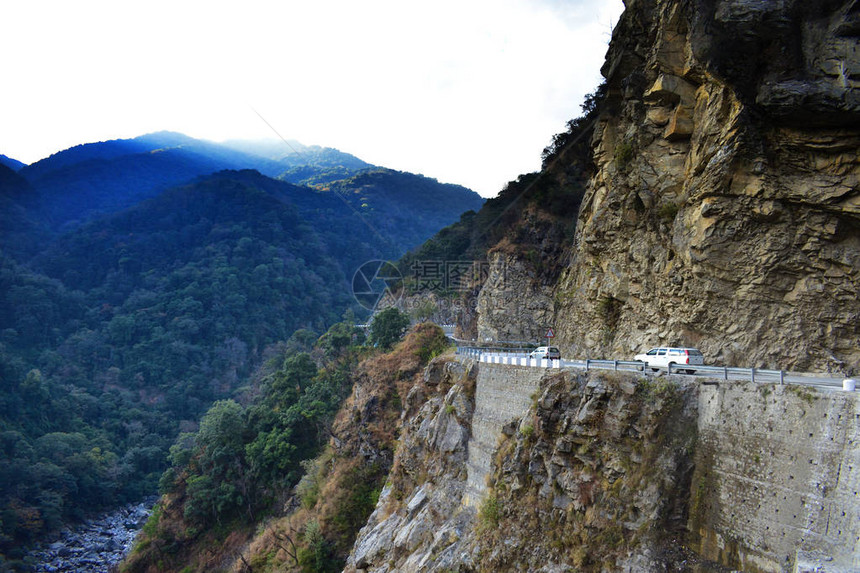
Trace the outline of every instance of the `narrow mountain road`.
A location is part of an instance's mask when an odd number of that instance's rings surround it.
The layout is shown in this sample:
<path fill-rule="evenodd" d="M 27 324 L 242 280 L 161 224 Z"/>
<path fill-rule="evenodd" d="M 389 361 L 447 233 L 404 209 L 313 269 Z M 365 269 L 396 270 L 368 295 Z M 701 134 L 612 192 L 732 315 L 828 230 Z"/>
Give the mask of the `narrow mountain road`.
<path fill-rule="evenodd" d="M 809 386 L 824 390 L 841 390 L 850 388 L 850 379 L 819 373 L 800 373 L 761 369 L 733 367 L 695 366 L 695 371 L 687 372 L 683 364 L 672 368 L 671 374 L 699 378 L 705 383 L 709 381 L 728 381 L 749 380 L 759 383 L 795 384 Z M 665 368 L 654 372 L 639 361 L 600 360 L 594 359 L 570 360 L 545 360 L 532 358 L 520 349 L 507 351 L 496 348 L 490 349 L 467 346 L 458 344 L 457 354 L 473 356 L 481 362 L 515 366 L 526 366 L 540 368 L 637 371 L 652 375 L 663 375 L 669 373 Z M 860 386 L 860 381 L 855 383 Z"/>

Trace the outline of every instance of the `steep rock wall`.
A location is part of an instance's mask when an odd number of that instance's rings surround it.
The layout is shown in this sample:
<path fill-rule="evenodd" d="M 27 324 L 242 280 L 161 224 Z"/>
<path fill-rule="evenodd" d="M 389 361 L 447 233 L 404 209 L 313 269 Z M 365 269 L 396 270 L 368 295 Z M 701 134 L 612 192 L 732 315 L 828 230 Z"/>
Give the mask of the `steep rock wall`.
<path fill-rule="evenodd" d="M 540 279 L 533 263 L 508 253 L 496 252 L 488 255 L 489 269 L 488 276 L 478 296 L 476 310 L 479 318 L 477 326 L 478 341 L 492 342 L 496 341 L 513 342 L 539 342 L 553 321 L 554 309 L 551 286 Z"/>
<path fill-rule="evenodd" d="M 632 373 L 555 371 L 468 363 L 461 366 L 437 358 L 425 374 L 436 393 L 418 387 L 407 399 L 403 427 L 389 480 L 370 519 L 358 537 L 345 569 L 350 572 L 527 570 L 540 571 L 666 571 L 720 573 L 730 567 L 753 572 L 856 571 L 860 562 L 860 517 L 857 512 L 860 417 L 857 393 L 819 392 L 798 386 L 762 385 L 740 382 L 703 385 L 681 378 L 644 376 Z"/>
<path fill-rule="evenodd" d="M 624 356 L 654 344 L 699 345 L 710 362 L 819 371 L 856 371 L 860 366 L 860 176 L 860 107 L 857 2 L 851 1 L 641 0 L 631 2 L 614 32 L 604 71 L 609 86 L 607 105 L 593 142 L 596 171 L 580 212 L 571 268 L 556 290 L 559 344 L 577 354 Z"/>
<path fill-rule="evenodd" d="M 519 201 L 529 201 L 529 193 L 538 191 L 537 187 L 548 186 L 565 199 L 556 198 L 552 201 L 571 201 L 570 205 L 565 204 L 565 209 L 557 212 L 548 201 L 524 207 L 517 226 L 487 253 L 488 271 L 477 297 L 475 329 L 478 341 L 539 342 L 553 322 L 555 307 L 553 288 L 565 268 L 569 257 L 567 244 L 572 233 L 571 213 L 575 214 L 581 194 L 569 190 L 583 188 L 580 182 L 571 182 L 565 172 L 542 175 L 533 188 L 527 188 Z"/>
<path fill-rule="evenodd" d="M 480 293 L 476 329 L 479 340 L 539 340 L 549 325 L 553 327 L 565 355 L 622 358 L 657 344 L 698 345 L 710 363 L 851 374 L 860 370 L 860 100 L 859 9 L 855 0 L 761 2 L 757 0 L 631 0 L 614 33 L 604 69 L 609 93 L 592 144 L 595 171 L 580 210 L 570 256 L 548 256 L 550 250 L 530 247 L 529 254 L 508 249 L 494 254 L 493 271 Z M 559 280 L 543 281 L 537 270 L 560 259 L 570 264 Z"/>
<path fill-rule="evenodd" d="M 498 509 L 494 527 L 488 527 L 477 540 L 483 570 L 554 571 L 685 571 L 688 557 L 676 540 L 683 538 L 696 429 L 696 384 L 666 379 L 655 382 L 612 372 L 558 372 L 546 374 L 530 412 L 519 421 L 517 431 L 500 444 L 488 499 Z"/>
<path fill-rule="evenodd" d="M 448 571 L 471 561 L 467 550 L 458 542 L 472 527 L 476 510 L 463 502 L 467 488 L 468 444 L 474 411 L 475 369 L 471 362 L 459 367 L 458 363 L 436 358 L 428 368 L 426 379 L 437 392 L 428 394 L 419 388 L 409 394 L 404 413 L 404 426 L 387 483 L 380 496 L 376 508 L 359 534 L 345 567 L 347 573 L 358 571 L 377 572 Z"/>

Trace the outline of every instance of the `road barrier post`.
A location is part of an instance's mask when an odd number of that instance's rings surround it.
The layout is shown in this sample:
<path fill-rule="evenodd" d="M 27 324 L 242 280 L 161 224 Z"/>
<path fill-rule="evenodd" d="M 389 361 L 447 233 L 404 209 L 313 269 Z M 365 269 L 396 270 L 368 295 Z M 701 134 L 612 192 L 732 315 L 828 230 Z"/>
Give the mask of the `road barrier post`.
<path fill-rule="evenodd" d="M 784 384 L 784 376 L 785 374 L 783 370 L 780 370 L 779 375 L 779 384 L 782 385 Z"/>
<path fill-rule="evenodd" d="M 587 359 L 585 361 L 585 368 L 587 372 L 589 369 L 590 361 L 591 360 Z"/>
<path fill-rule="evenodd" d="M 724 380 L 728 381 L 728 371 L 726 366 L 723 367 Z"/>

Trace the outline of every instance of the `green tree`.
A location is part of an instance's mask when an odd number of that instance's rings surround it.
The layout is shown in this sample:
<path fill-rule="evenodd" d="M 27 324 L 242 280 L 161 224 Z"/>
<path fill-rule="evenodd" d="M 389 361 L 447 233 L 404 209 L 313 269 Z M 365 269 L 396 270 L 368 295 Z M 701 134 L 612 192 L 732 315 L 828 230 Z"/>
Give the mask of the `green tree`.
<path fill-rule="evenodd" d="M 220 522 L 222 516 L 227 515 L 238 509 L 244 503 L 249 501 L 250 491 L 246 469 L 244 436 L 246 427 L 244 412 L 241 406 L 232 400 L 224 400 L 216 402 L 204 416 L 195 440 L 196 459 L 201 475 L 188 478 L 188 492 L 191 499 L 193 508 L 185 511 L 193 518 L 204 524 L 214 518 Z"/>
<path fill-rule="evenodd" d="M 292 432 L 290 428 L 274 428 L 268 432 L 260 432 L 254 440 L 246 446 L 246 456 L 252 472 L 256 477 L 269 483 L 275 483 L 288 476 L 296 464 L 294 457 L 296 447 L 291 441 Z"/>
<path fill-rule="evenodd" d="M 303 352 L 295 355 L 288 356 L 284 361 L 283 367 L 275 373 L 273 377 L 267 402 L 277 411 L 285 409 L 297 401 L 302 389 L 308 386 L 317 373 L 317 366 L 309 354 Z"/>
<path fill-rule="evenodd" d="M 396 308 L 392 307 L 380 312 L 374 317 L 370 327 L 370 342 L 382 348 L 388 349 L 403 336 L 410 323 L 410 317 Z"/>
<path fill-rule="evenodd" d="M 308 329 L 303 328 L 295 331 L 290 337 L 286 344 L 287 350 L 291 352 L 309 352 L 312 348 L 317 339 L 317 334 Z"/>
<path fill-rule="evenodd" d="M 216 401 L 202 419 L 195 443 L 196 448 L 199 453 L 202 468 L 205 473 L 216 476 L 222 476 L 236 472 L 244 460 L 244 447 L 243 436 L 245 428 L 243 408 L 233 400 Z"/>
<path fill-rule="evenodd" d="M 342 569 L 341 564 L 336 562 L 332 557 L 332 553 L 331 548 L 323 535 L 318 521 L 312 520 L 306 524 L 303 540 L 306 546 L 299 549 L 298 556 L 299 563 L 304 573 L 324 573 L 340 571 Z"/>
<path fill-rule="evenodd" d="M 343 321 L 335 324 L 330 327 L 328 331 L 319 338 L 318 345 L 324 350 L 327 355 L 334 356 L 338 356 L 342 351 L 363 338 L 363 333 L 361 329 L 356 327 L 352 322 Z"/>

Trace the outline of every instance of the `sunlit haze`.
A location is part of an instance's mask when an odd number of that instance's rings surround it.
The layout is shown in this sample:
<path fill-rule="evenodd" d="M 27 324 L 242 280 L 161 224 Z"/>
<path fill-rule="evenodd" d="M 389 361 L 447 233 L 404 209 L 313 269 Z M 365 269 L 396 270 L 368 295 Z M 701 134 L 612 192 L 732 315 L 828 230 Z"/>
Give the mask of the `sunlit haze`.
<path fill-rule="evenodd" d="M 570 119 L 579 115 L 583 96 L 597 86 L 611 31 L 623 8 L 621 0 L 526 0 L 405 2 L 401 1 L 251 1 L 243 2 L 165 2 L 67 1 L 6 3 L 0 29 L 0 48 L 4 56 L 4 87 L 0 96 L 0 154 L 29 163 L 76 144 L 170 130 L 209 140 L 282 138 L 337 148 L 375 164 L 464 185 L 492 197 L 512 178 L 539 168 L 541 151 Z"/>

